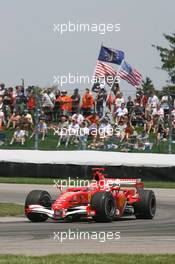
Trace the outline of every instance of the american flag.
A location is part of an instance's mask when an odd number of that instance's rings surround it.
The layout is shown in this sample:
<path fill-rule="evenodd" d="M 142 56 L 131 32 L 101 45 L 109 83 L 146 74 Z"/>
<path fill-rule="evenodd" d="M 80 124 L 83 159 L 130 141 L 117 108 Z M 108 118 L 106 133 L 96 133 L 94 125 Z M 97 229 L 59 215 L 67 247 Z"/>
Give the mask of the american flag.
<path fill-rule="evenodd" d="M 96 77 L 105 79 L 108 85 L 111 85 L 113 81 L 113 77 L 114 79 L 117 75 L 117 71 L 111 66 L 106 63 L 105 63 L 98 61 L 97 62 L 95 71 L 95 75 Z"/>
<path fill-rule="evenodd" d="M 118 72 L 118 76 L 125 80 L 132 85 L 136 87 L 138 87 L 140 84 L 142 80 L 142 75 L 135 69 L 130 65 L 124 61 L 123 61 L 121 65 L 121 67 L 119 71 Z"/>

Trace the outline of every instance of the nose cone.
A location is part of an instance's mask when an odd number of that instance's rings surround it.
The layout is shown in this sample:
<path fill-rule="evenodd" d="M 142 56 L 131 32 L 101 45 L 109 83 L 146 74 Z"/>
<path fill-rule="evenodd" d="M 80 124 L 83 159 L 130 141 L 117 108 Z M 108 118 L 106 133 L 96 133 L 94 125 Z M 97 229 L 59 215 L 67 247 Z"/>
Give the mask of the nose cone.
<path fill-rule="evenodd" d="M 61 210 L 67 208 L 67 201 L 62 199 L 57 199 L 52 205 L 52 209 L 55 211 Z"/>
<path fill-rule="evenodd" d="M 65 192 L 58 196 L 57 200 L 53 203 L 52 208 L 54 211 L 57 210 L 67 209 L 73 207 L 74 207 L 81 204 L 82 202 L 82 196 L 80 194 L 73 192 Z"/>

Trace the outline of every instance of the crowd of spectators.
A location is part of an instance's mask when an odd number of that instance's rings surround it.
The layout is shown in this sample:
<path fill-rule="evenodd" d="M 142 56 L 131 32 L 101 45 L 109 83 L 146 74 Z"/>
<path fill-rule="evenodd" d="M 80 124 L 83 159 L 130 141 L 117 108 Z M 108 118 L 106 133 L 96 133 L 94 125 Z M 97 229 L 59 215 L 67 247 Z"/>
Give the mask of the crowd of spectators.
<path fill-rule="evenodd" d="M 140 90 L 136 90 L 136 95 L 133 99 L 130 95 L 127 99 L 119 89 L 107 91 L 104 86 L 100 85 L 93 91 L 86 88 L 82 95 L 76 88 L 71 95 L 65 90 L 60 90 L 55 88 L 39 89 L 36 97 L 36 91 L 34 87 L 29 87 L 25 90 L 23 86 L 19 86 L 6 88 L 4 84 L 0 84 L 0 139 L 2 142 L 3 133 L 8 130 L 12 130 L 13 134 L 9 141 L 9 145 L 16 144 L 25 145 L 25 142 L 30 140 L 37 132 L 41 141 L 49 141 L 49 130 L 57 139 L 57 143 L 55 147 L 66 147 L 73 145 L 80 149 L 116 149 L 121 145 L 123 150 L 142 149 L 151 149 L 153 144 L 159 145 L 161 141 L 167 141 L 170 131 L 170 126 L 172 126 L 172 134 L 175 135 L 175 111 L 173 99 L 165 95 L 158 98 L 155 93 L 145 94 Z M 155 135 L 155 143 L 150 140 L 152 135 Z M 172 107 L 170 112 L 170 102 Z"/>

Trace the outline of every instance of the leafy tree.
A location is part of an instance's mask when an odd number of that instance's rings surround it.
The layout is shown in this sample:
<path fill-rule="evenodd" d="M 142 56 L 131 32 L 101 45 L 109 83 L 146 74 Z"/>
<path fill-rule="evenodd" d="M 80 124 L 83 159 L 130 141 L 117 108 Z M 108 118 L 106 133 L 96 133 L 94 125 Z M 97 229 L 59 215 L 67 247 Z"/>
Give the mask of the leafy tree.
<path fill-rule="evenodd" d="M 161 68 L 167 72 L 169 76 L 169 80 L 168 81 L 169 85 L 165 87 L 163 87 L 163 93 L 168 95 L 169 100 L 170 112 L 173 107 L 173 104 L 175 92 L 175 34 L 173 33 L 169 35 L 165 34 L 164 35 L 165 39 L 167 40 L 169 45 L 167 48 L 153 45 L 159 52 L 161 59 L 162 64 Z M 172 151 L 172 147 L 171 145 L 172 139 L 172 130 L 173 132 L 172 125 L 172 117 L 170 113 L 169 118 L 169 153 L 173 152 Z"/>
<path fill-rule="evenodd" d="M 174 102 L 175 98 L 175 84 L 174 86 L 172 85 L 168 86 L 170 85 L 163 87 L 162 91 L 162 95 L 170 95 Z"/>
<path fill-rule="evenodd" d="M 165 34 L 163 35 L 168 42 L 169 46 L 168 48 L 162 47 L 161 46 L 151 45 L 154 47 L 158 50 L 160 55 L 162 64 L 161 68 L 167 72 L 169 76 L 169 78 L 168 82 L 172 84 L 175 84 L 175 34 L 173 33 L 169 35 Z"/>
<path fill-rule="evenodd" d="M 143 93 L 149 95 L 153 92 L 155 92 L 155 89 L 151 79 L 148 77 L 147 76 L 145 80 L 146 81 L 142 80 L 142 84 L 141 85 Z"/>

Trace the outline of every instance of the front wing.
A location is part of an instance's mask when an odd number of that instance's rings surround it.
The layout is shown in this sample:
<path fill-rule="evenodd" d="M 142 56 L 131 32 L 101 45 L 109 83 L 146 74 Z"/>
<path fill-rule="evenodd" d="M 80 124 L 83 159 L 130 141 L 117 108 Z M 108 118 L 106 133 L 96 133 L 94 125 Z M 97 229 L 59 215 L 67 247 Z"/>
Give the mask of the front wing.
<path fill-rule="evenodd" d="M 51 209 L 46 208 L 40 205 L 29 205 L 25 210 L 26 215 L 30 213 L 34 213 L 43 214 L 47 215 L 48 217 L 56 220 L 66 218 L 68 216 L 74 215 L 76 214 L 83 215 L 87 215 L 87 206 L 80 206 L 71 208 L 71 210 L 67 209 L 63 209 L 58 211 L 55 211 Z"/>

